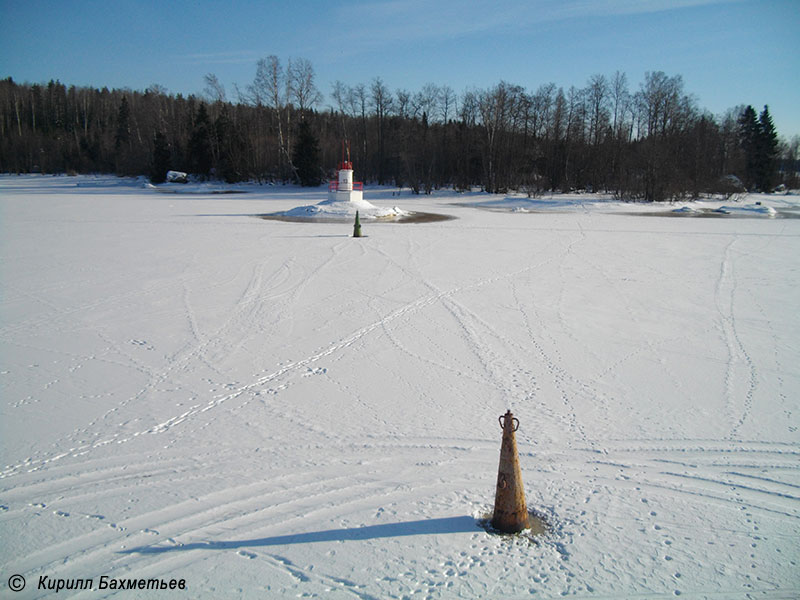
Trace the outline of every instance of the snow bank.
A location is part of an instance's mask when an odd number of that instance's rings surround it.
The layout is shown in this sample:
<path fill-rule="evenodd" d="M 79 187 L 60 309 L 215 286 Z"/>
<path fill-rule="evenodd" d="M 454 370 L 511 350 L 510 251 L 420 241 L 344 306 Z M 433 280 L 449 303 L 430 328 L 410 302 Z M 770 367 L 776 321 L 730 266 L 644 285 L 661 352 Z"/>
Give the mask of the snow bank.
<path fill-rule="evenodd" d="M 414 213 L 403 210 L 396 206 L 392 208 L 378 207 L 366 200 L 344 201 L 326 200 L 314 205 L 302 206 L 278 213 L 274 213 L 274 216 L 281 216 L 295 218 L 322 219 L 337 220 L 354 218 L 357 210 L 361 219 L 391 219 L 410 215 Z"/>
<path fill-rule="evenodd" d="M 246 192 L 245 186 L 232 185 L 219 182 L 191 182 L 187 183 L 171 182 L 155 185 L 148 182 L 143 187 L 148 190 L 160 193 L 171 194 L 201 195 L 204 194 L 233 194 Z"/>
<path fill-rule="evenodd" d="M 635 203 L 619 201 L 609 194 L 587 194 L 568 193 L 564 194 L 552 194 L 537 198 L 529 198 L 521 194 L 511 194 L 503 196 L 484 195 L 477 200 L 467 199 L 462 205 L 496 211 L 505 211 L 517 213 L 536 213 L 586 211 L 610 213 L 630 212 L 633 208 L 641 214 L 649 213 L 658 214 L 670 213 L 675 215 L 698 216 L 709 214 L 756 217 L 769 217 L 782 216 L 781 210 L 800 210 L 800 198 L 765 194 L 747 194 L 742 196 L 743 201 L 739 204 L 730 204 L 722 200 L 707 199 L 682 203 L 676 208 L 669 208 L 670 203 Z"/>
<path fill-rule="evenodd" d="M 777 211 L 772 206 L 752 204 L 750 205 L 724 205 L 714 210 L 720 213 L 725 214 L 743 215 L 747 216 L 754 215 L 761 215 L 771 217 L 776 215 Z"/>
<path fill-rule="evenodd" d="M 599 207 L 611 208 L 621 205 L 609 194 L 591 194 L 568 193 L 564 194 L 550 194 L 540 197 L 530 198 L 523 194 L 510 194 L 503 196 L 499 196 L 487 194 L 480 194 L 478 200 L 469 200 L 463 203 L 470 206 L 492 210 L 503 210 L 521 213 L 530 212 L 577 210 Z"/>

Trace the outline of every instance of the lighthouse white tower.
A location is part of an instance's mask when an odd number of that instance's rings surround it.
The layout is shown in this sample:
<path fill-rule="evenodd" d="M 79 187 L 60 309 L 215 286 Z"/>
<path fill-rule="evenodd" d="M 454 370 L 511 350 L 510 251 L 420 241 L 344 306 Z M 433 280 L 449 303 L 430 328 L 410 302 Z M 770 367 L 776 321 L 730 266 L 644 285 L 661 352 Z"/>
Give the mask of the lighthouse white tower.
<path fill-rule="evenodd" d="M 349 154 L 349 144 L 345 145 L 343 142 L 343 153 L 342 162 L 339 164 L 337 180 L 330 181 L 329 186 L 328 197 L 330 202 L 358 202 L 363 200 L 363 182 L 353 182 L 353 166 Z"/>
<path fill-rule="evenodd" d="M 338 167 L 336 179 L 330 181 L 327 199 L 315 205 L 297 207 L 291 210 L 281 213 L 282 216 L 297 218 L 317 219 L 350 220 L 354 217 L 364 219 L 378 219 L 391 220 L 413 214 L 403 210 L 396 206 L 392 208 L 375 206 L 368 201 L 363 199 L 363 183 L 353 181 L 353 168 L 349 153 L 349 146 L 343 141 L 342 148 L 342 159 Z"/>

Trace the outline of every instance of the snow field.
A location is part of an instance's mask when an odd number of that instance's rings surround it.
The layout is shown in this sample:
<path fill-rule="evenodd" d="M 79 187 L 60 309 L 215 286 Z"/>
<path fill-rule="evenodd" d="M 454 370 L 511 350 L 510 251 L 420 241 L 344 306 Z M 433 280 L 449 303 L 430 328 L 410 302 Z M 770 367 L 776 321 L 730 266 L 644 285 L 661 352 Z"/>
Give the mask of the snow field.
<path fill-rule="evenodd" d="M 0 182 L 2 468 L 0 472 L 0 586 L 15 572 L 30 582 L 22 597 L 42 597 L 30 586 L 39 577 L 185 577 L 191 597 L 473 598 L 486 597 L 660 597 L 789 598 L 799 595 L 800 492 L 798 266 L 800 221 L 787 219 L 672 219 L 625 215 L 631 206 L 560 201 L 558 210 L 521 214 L 461 206 L 464 196 L 391 197 L 388 190 L 364 191 L 370 202 L 459 217 L 434 224 L 364 224 L 368 239 L 350 239 L 350 223 L 288 223 L 256 219 L 251 216 L 320 202 L 325 191 L 254 187 L 242 195 L 163 195 L 114 178 L 1 177 Z M 529 504 L 553 523 L 553 533 L 540 541 L 488 535 L 476 521 L 491 509 L 501 437 L 497 417 L 510 407 L 521 422 L 517 438 Z M 789 197 L 758 199 L 784 209 Z"/>

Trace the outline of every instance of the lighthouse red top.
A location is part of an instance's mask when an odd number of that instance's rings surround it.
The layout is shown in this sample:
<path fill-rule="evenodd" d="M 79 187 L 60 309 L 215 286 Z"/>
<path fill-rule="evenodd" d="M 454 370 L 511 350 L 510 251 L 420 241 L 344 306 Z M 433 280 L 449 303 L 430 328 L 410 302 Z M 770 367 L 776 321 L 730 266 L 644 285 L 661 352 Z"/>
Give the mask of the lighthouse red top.
<path fill-rule="evenodd" d="M 338 178 L 329 183 L 329 196 L 337 201 L 346 201 L 361 200 L 361 194 L 363 190 L 363 182 L 353 182 L 353 165 L 350 160 L 349 149 L 349 144 L 343 141 L 342 146 L 342 159 L 338 167 Z"/>

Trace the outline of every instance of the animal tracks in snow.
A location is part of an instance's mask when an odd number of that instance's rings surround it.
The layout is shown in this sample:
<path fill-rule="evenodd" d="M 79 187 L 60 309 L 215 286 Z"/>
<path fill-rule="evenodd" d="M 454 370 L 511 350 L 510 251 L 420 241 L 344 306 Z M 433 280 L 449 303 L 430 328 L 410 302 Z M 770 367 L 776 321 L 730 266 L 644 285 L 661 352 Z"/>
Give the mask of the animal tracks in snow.
<path fill-rule="evenodd" d="M 269 222 L 243 216 L 275 198 L 261 188 L 258 195 L 230 197 L 207 217 L 215 198 L 182 199 L 180 207 L 139 195 L 15 202 L 0 194 L 9 222 L 8 288 L 0 337 L 13 351 L 1 374 L 3 418 L 15 425 L 0 474 L 0 530 L 8 540 L 3 569 L 30 577 L 105 574 L 142 577 L 184 572 L 201 594 L 283 597 L 413 598 L 553 596 L 599 597 L 792 595 L 800 505 L 796 349 L 796 275 L 787 256 L 798 256 L 797 221 L 658 220 L 607 214 L 587 206 L 559 214 L 504 215 L 451 206 L 462 218 L 442 224 L 380 225 L 362 241 L 349 240 L 337 225 Z M 497 417 L 510 406 L 522 423 L 517 438 L 528 502 L 554 523 L 550 537 L 536 541 L 490 535 L 474 523 L 492 504 L 500 439 Z M 287 204 L 312 191 L 283 190 L 276 201 Z M 445 202 L 436 194 L 406 200 L 421 205 Z M 48 220 L 34 219 L 36 202 L 48 202 Z M 100 217 L 89 224 L 72 214 L 89 209 Z M 131 199 L 147 218 L 130 220 Z"/>
<path fill-rule="evenodd" d="M 758 374 L 754 363 L 743 342 L 738 330 L 737 307 L 738 283 L 736 277 L 733 247 L 738 239 L 735 237 L 726 245 L 720 267 L 720 273 L 716 288 L 715 298 L 725 342 L 728 350 L 728 356 L 725 379 L 726 404 L 730 419 L 733 423 L 730 434 L 731 439 L 737 438 L 742 425 L 746 422 L 752 410 L 754 393 L 758 384 Z"/>

